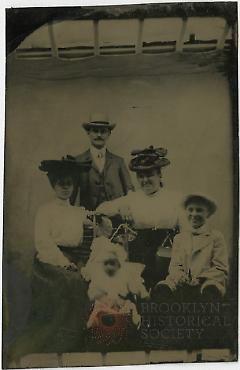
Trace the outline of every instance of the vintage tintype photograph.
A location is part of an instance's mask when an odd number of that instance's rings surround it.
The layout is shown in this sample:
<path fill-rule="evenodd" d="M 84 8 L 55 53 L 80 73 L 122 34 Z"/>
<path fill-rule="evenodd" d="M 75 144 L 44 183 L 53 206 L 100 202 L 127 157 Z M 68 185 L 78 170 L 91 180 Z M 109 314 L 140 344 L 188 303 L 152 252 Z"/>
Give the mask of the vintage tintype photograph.
<path fill-rule="evenodd" d="M 6 9 L 6 107 L 3 270 L 3 368 L 17 368 L 153 364 L 184 362 L 237 361 L 238 351 L 238 94 L 237 67 L 237 2 L 188 3 L 178 3 L 84 7 L 14 8 Z"/>

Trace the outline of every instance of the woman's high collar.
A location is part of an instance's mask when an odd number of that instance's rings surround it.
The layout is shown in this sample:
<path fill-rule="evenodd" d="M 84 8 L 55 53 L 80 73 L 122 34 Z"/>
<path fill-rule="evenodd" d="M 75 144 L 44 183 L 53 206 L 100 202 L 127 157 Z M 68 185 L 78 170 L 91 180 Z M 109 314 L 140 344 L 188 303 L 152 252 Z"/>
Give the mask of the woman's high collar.
<path fill-rule="evenodd" d="M 55 199 L 55 203 L 60 206 L 70 206 L 70 202 L 69 199 L 64 200 L 56 197 Z"/>

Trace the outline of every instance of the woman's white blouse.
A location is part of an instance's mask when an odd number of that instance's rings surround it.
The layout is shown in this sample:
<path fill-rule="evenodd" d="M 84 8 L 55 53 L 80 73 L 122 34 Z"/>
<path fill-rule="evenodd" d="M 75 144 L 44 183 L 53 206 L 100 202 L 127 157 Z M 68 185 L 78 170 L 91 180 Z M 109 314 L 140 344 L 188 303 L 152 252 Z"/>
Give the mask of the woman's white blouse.
<path fill-rule="evenodd" d="M 37 252 L 38 259 L 43 262 L 49 263 L 55 265 L 62 266 L 69 264 L 69 260 L 62 253 L 57 246 L 78 246 L 82 240 L 83 234 L 83 223 L 86 218 L 86 212 L 84 208 L 80 207 L 71 206 L 69 201 L 63 201 L 59 199 L 55 199 L 55 200 L 40 207 L 37 213 L 35 223 L 35 245 Z"/>
<path fill-rule="evenodd" d="M 99 212 L 111 216 L 121 213 L 121 209 L 128 210 L 130 213 L 134 221 L 135 227 L 140 229 L 147 228 L 173 228 L 178 223 L 181 211 L 181 204 L 182 198 L 179 193 L 165 189 L 161 189 L 152 195 L 146 195 L 141 189 L 134 192 L 130 192 L 125 196 L 118 198 L 114 200 L 102 203 L 97 210 Z"/>

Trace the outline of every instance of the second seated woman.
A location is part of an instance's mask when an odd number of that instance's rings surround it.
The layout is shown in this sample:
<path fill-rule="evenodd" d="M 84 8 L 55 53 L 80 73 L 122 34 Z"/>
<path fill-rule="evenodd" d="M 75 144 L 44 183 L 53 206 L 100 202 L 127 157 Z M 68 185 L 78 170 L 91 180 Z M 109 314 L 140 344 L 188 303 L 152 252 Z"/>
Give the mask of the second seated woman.
<path fill-rule="evenodd" d="M 140 188 L 134 192 L 130 192 L 125 196 L 119 198 L 112 201 L 104 202 L 98 207 L 97 212 L 101 213 L 110 217 L 120 215 L 126 221 L 132 224 L 137 231 L 137 237 L 133 242 L 129 243 L 129 260 L 133 262 L 145 263 L 145 269 L 143 275 L 147 289 L 155 285 L 159 278 L 166 275 L 168 266 L 158 266 L 156 257 L 158 249 L 162 246 L 169 246 L 176 232 L 179 222 L 182 198 L 178 192 L 168 190 L 163 187 L 162 178 L 162 168 L 169 165 L 170 161 L 166 158 L 167 150 L 163 148 L 157 148 L 151 147 L 141 150 L 136 150 L 131 153 L 134 157 L 130 162 L 129 166 L 130 170 L 136 173 L 137 178 Z"/>

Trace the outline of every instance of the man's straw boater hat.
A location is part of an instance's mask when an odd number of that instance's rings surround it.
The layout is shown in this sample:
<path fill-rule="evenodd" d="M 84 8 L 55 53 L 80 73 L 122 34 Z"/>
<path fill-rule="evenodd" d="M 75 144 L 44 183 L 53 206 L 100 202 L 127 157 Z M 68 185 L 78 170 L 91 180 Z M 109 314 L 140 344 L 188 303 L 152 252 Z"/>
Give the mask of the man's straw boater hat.
<path fill-rule="evenodd" d="M 186 196 L 183 201 L 183 207 L 186 209 L 190 203 L 194 203 L 194 202 L 198 204 L 199 203 L 203 204 L 208 208 L 209 212 L 210 216 L 211 215 L 215 213 L 217 209 L 217 205 L 214 199 L 213 199 L 207 195 L 200 193 L 194 193 Z"/>
<path fill-rule="evenodd" d="M 165 157 L 167 154 L 167 149 L 161 148 L 155 148 L 152 146 L 142 150 L 135 150 L 131 152 L 131 155 L 135 157 L 130 161 L 129 167 L 131 171 L 136 171 L 134 172 L 149 170 L 157 168 L 161 168 L 166 166 L 170 164 L 170 161 Z"/>
<path fill-rule="evenodd" d="M 95 113 L 90 116 L 89 122 L 86 122 L 82 124 L 83 128 L 87 131 L 88 131 L 92 128 L 108 128 L 110 131 L 114 129 L 116 125 L 117 124 L 110 123 L 108 116 L 105 114 L 99 113 Z"/>
<path fill-rule="evenodd" d="M 91 165 L 91 162 L 80 162 L 76 161 L 74 157 L 66 155 L 68 156 L 64 157 L 60 160 L 45 160 L 41 161 L 39 168 L 41 171 L 49 173 L 73 173 L 81 171 L 89 170 Z"/>

